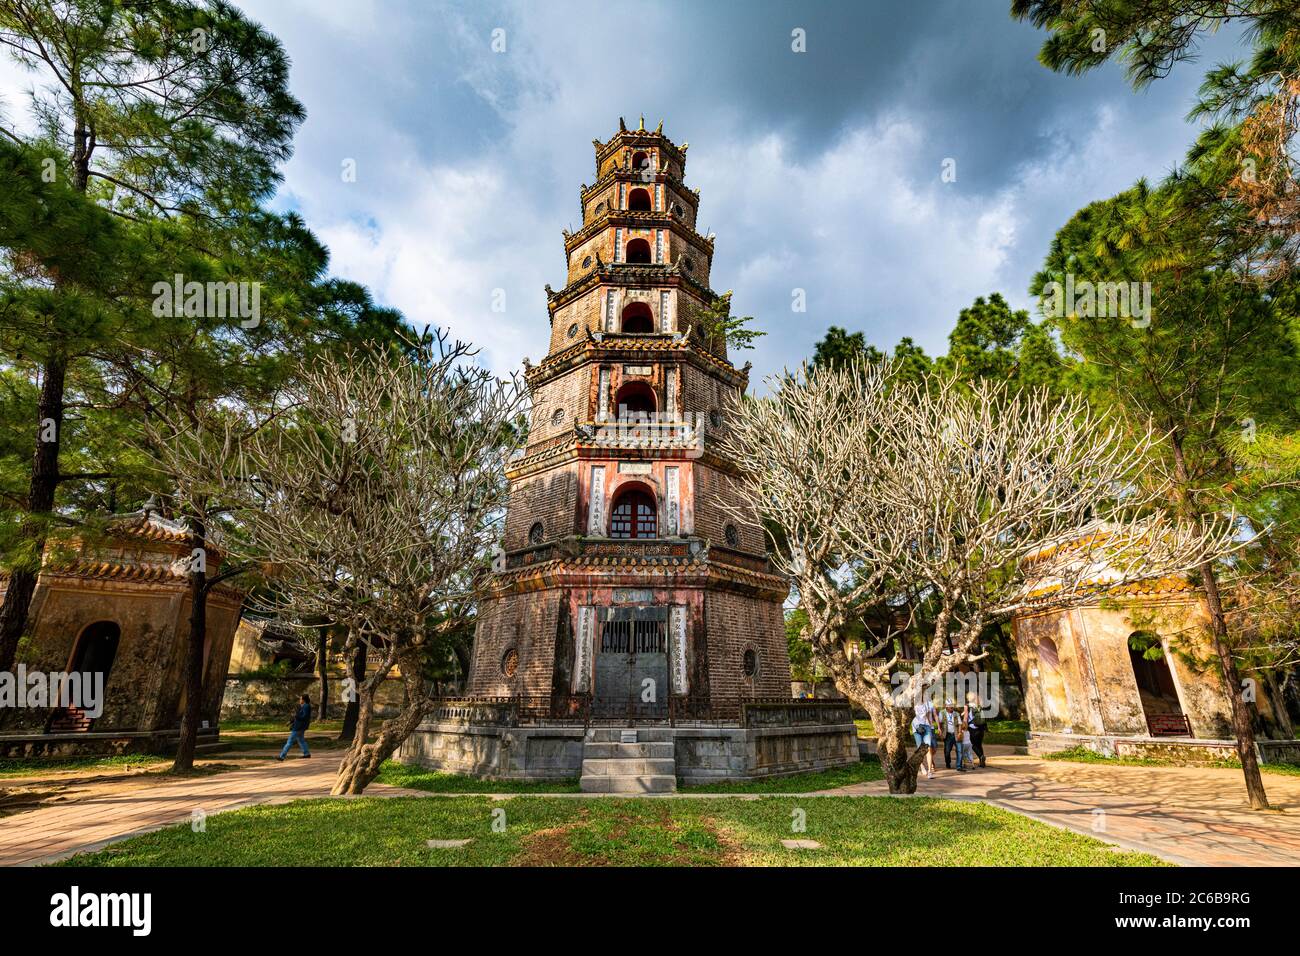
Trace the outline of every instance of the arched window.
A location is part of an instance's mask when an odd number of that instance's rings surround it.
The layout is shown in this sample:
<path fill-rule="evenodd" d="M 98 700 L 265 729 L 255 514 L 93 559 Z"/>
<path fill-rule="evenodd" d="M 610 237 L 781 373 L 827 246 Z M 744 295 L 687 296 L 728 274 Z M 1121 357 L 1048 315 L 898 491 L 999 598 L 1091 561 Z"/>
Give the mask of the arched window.
<path fill-rule="evenodd" d="M 625 333 L 654 333 L 654 320 L 650 306 L 643 302 L 632 302 L 623 309 L 621 320 L 621 330 Z"/>
<path fill-rule="evenodd" d="M 638 151 L 633 154 L 631 164 L 632 169 L 636 170 L 640 170 L 650 163 L 647 153 L 643 151 Z"/>
<path fill-rule="evenodd" d="M 1042 697 L 1042 703 L 1048 723 L 1054 730 L 1071 724 L 1068 692 L 1062 675 L 1058 647 L 1050 637 L 1041 637 L 1037 645 L 1038 666 L 1031 675 L 1037 679 Z"/>
<path fill-rule="evenodd" d="M 656 396 L 651 386 L 643 381 L 631 381 L 623 385 L 616 394 L 615 402 L 619 419 L 644 418 L 654 414 L 657 408 Z"/>
<path fill-rule="evenodd" d="M 652 495 L 642 488 L 633 487 L 620 492 L 614 501 L 610 521 L 610 538 L 648 539 L 657 537 L 657 511 L 655 501 Z"/>
<path fill-rule="evenodd" d="M 643 238 L 635 238 L 628 241 L 626 253 L 626 262 L 636 264 L 651 264 L 651 250 L 649 242 Z"/>
<path fill-rule="evenodd" d="M 628 209 L 631 211 L 650 211 L 652 207 L 649 193 L 646 189 L 640 188 L 634 188 L 630 193 L 628 197 Z"/>

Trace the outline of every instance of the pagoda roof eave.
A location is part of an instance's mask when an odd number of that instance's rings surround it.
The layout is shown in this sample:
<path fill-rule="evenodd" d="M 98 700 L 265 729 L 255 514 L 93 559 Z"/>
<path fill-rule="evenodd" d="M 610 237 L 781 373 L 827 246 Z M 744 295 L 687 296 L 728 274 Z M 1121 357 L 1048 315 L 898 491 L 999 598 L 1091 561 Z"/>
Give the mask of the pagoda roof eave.
<path fill-rule="evenodd" d="M 589 272 L 557 291 L 546 287 L 548 302 L 548 310 L 553 317 L 555 312 L 592 288 L 604 284 L 616 284 L 635 287 L 641 285 L 648 287 L 676 284 L 686 286 L 700 296 L 706 304 L 710 304 L 719 297 L 712 289 L 685 273 L 674 264 L 656 264 L 600 263 Z"/>

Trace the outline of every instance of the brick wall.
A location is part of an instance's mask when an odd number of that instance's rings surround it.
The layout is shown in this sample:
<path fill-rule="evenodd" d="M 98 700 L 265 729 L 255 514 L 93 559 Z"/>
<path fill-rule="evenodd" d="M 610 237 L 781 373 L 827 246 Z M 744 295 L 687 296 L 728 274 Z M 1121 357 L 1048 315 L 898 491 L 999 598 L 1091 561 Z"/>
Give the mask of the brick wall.
<path fill-rule="evenodd" d="M 695 523 L 696 533 L 708 539 L 711 543 L 728 546 L 725 537 L 725 525 L 730 524 L 736 526 L 738 541 L 734 546 L 740 550 L 761 554 L 767 549 L 761 527 L 754 521 L 741 521 L 724 510 L 723 505 L 739 506 L 740 500 L 732 476 L 697 462 L 693 470 L 695 483 Z"/>
<path fill-rule="evenodd" d="M 541 521 L 544 529 L 543 541 L 547 542 L 573 534 L 577 529 L 578 485 L 573 465 L 555 468 L 523 479 L 513 484 L 510 490 L 505 532 L 502 546 L 507 552 L 527 546 L 529 530 L 535 522 Z"/>
<path fill-rule="evenodd" d="M 484 602 L 480 609 L 480 619 L 476 633 L 466 693 L 475 696 L 544 696 L 550 694 L 555 645 L 555 638 L 563 592 L 554 589 L 506 596 Z M 519 657 L 517 671 L 512 679 L 503 674 L 501 664 L 507 650 L 515 647 Z"/>
<path fill-rule="evenodd" d="M 707 594 L 705 602 L 708 650 L 710 692 L 713 697 L 762 696 L 790 697 L 790 674 L 781 603 L 735 593 L 715 591 Z M 751 647 L 758 654 L 758 673 L 752 680 L 744 676 L 742 666 L 743 653 Z"/>
<path fill-rule="evenodd" d="M 543 383 L 531 397 L 532 405 L 529 430 L 529 446 L 541 443 L 559 434 L 571 431 L 574 421 L 585 421 L 589 419 L 588 398 L 590 385 L 589 380 L 594 373 L 594 365 L 575 369 Z M 557 411 L 563 412 L 563 419 L 557 424 L 554 419 Z"/>

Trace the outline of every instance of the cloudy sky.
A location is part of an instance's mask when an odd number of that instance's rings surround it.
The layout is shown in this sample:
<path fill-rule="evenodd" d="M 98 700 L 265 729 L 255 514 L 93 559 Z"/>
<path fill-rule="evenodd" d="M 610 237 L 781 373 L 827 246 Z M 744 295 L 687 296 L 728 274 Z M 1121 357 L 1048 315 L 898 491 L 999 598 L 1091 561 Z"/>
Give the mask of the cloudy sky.
<path fill-rule="evenodd" d="M 239 0 L 239 5 L 281 39 L 293 61 L 292 89 L 308 110 L 277 202 L 300 211 L 332 250 L 334 272 L 364 282 L 415 324 L 436 323 L 481 345 L 486 362 L 500 371 L 543 356 L 548 333 L 543 284 L 565 281 L 561 229 L 579 223 L 578 186 L 594 179 L 592 138 L 608 139 L 622 115 L 690 143 L 686 180 L 702 192 L 700 225 L 717 235 L 712 284 L 768 333 L 752 355 L 756 378 L 805 358 L 830 324 L 861 330 L 883 348 L 910 334 L 931 353 L 942 352 L 959 308 L 995 289 L 1026 306 L 1026 288 L 1055 231 L 1082 205 L 1170 169 L 1195 134 L 1184 118 L 1207 63 L 1243 55 L 1234 38 L 1218 36 L 1195 62 L 1143 93 L 1133 93 L 1116 65 L 1082 78 L 1051 74 L 1034 59 L 1044 35 L 1008 17 L 1009 0 L 866 0 L 797 4 L 760 1 L 451 2 L 425 0 Z M 791 52 L 791 30 L 805 29 L 807 53 Z M 791 312 L 793 289 L 806 289 L 807 312 Z M 506 290 L 506 313 L 492 312 L 493 289 Z M 945 159 L 956 160 L 956 182 L 940 179 Z M 491 49 L 496 29 L 504 30 L 505 53 Z M 355 160 L 355 183 L 340 175 L 346 160 Z"/>

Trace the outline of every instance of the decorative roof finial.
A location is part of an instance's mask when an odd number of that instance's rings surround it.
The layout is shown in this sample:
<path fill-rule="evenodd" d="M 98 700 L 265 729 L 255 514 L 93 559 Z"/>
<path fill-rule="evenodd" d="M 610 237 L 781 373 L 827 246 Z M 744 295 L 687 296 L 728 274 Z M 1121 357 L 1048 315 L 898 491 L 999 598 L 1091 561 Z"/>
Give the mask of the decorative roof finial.
<path fill-rule="evenodd" d="M 662 118 L 659 122 L 657 127 L 655 131 L 658 134 L 662 135 L 663 129 L 663 122 Z"/>
<path fill-rule="evenodd" d="M 619 123 L 620 131 L 626 132 L 627 128 L 625 124 L 624 118 L 620 116 Z"/>
<path fill-rule="evenodd" d="M 645 131 L 645 125 L 644 114 L 641 114 L 640 117 L 639 131 Z"/>

